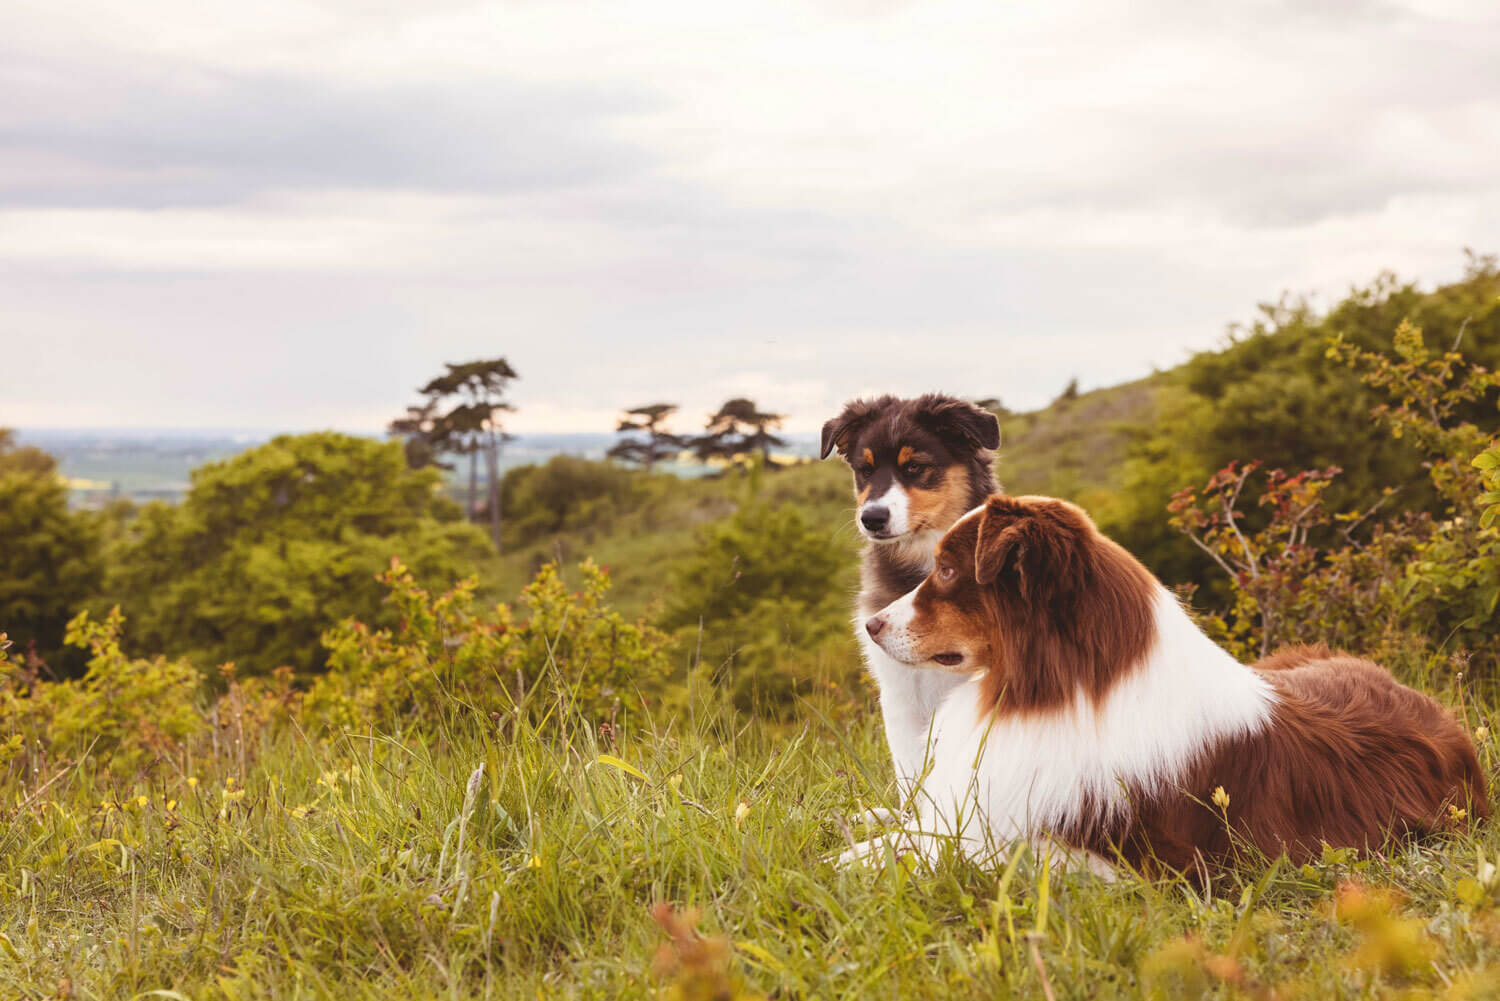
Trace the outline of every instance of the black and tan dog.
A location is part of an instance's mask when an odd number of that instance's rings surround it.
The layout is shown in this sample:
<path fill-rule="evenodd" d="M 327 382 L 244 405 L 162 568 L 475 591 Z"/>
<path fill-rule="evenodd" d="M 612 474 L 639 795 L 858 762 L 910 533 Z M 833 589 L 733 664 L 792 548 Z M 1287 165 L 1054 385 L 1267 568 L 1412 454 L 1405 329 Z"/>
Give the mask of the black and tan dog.
<path fill-rule="evenodd" d="M 993 452 L 1000 443 L 996 416 L 955 397 L 931 393 L 911 400 L 888 396 L 851 402 L 822 428 L 821 455 L 825 459 L 835 448 L 853 470 L 859 532 L 866 541 L 854 626 L 869 670 L 877 683 L 888 742 L 903 798 L 923 771 L 932 716 L 942 699 L 962 680 L 954 676 L 915 668 L 891 658 L 874 643 L 864 628 L 865 619 L 916 587 L 931 571 L 937 541 L 962 517 L 999 489 L 992 470 Z"/>

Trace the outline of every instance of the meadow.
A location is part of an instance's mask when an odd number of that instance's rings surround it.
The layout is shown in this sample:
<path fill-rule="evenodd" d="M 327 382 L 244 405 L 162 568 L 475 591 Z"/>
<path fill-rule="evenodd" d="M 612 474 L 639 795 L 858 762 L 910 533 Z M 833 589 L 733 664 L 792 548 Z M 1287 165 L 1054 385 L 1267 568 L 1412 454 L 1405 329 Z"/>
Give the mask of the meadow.
<path fill-rule="evenodd" d="M 663 717 L 641 713 L 602 729 L 556 702 L 533 723 L 528 712 L 492 719 L 452 701 L 422 730 L 346 730 L 319 741 L 291 726 L 273 735 L 226 720 L 205 748 L 124 788 L 87 756 L 11 806 L 0 850 L 4 911 L 0 995 L 29 998 L 781 998 L 1486 997 L 1500 993 L 1500 833 L 1493 829 L 1360 861 L 1345 850 L 1302 868 L 1250 859 L 1203 890 L 1183 881 L 1051 873 L 1022 851 L 977 863 L 949 856 L 932 870 L 901 864 L 841 871 L 826 861 L 852 832 L 841 819 L 890 800 L 884 750 L 872 716 L 840 722 L 809 705 L 808 721 L 794 728 L 747 721 L 709 698 Z M 1494 776 L 1494 745 L 1482 737 L 1483 758 Z M 1492 706 L 1469 703 L 1470 717 L 1489 717 Z"/>
<path fill-rule="evenodd" d="M 879 717 L 848 626 L 858 558 L 846 473 L 833 463 L 737 468 L 692 480 L 567 457 L 505 473 L 503 551 L 465 518 L 435 470 L 410 467 L 399 444 L 321 433 L 284 437 L 198 470 L 182 503 L 72 511 L 49 456 L 0 440 L 0 758 L 0 998 L 488 998 L 1452 998 L 1500 997 L 1500 831 L 1494 826 L 1369 854 L 1330 848 L 1308 865 L 1244 855 L 1208 882 L 1124 872 L 1114 881 L 1055 870 L 1017 845 L 983 858 L 840 869 L 829 860 L 870 830 L 853 819 L 872 807 L 898 808 Z M 1370 656 L 1451 708 L 1473 735 L 1492 785 L 1500 771 L 1492 729 L 1500 703 L 1500 449 L 1499 445 L 1500 268 L 1483 258 L 1464 282 L 1429 292 L 1384 278 L 1323 315 L 1281 306 L 1222 348 L 1138 383 L 1063 397 L 1036 414 L 1004 413 L 999 475 L 1010 490 L 1071 496 L 1194 605 L 1204 629 L 1247 662 L 1277 643 L 1322 641 Z"/>

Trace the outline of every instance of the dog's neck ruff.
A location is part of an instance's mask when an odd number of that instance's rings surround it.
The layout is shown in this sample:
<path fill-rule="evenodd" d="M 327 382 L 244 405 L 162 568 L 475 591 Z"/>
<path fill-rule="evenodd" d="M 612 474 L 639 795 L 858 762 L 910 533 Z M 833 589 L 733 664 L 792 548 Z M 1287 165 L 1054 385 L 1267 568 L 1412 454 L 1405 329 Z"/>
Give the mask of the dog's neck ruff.
<path fill-rule="evenodd" d="M 1144 802 L 1175 788 L 1187 771 L 1225 741 L 1258 733 L 1269 724 L 1276 699 L 1271 686 L 1257 673 L 1225 653 L 1196 627 L 1172 594 L 1158 584 L 1153 599 L 1154 641 L 1144 661 L 1124 671 L 1099 699 L 1082 690 L 1062 709 L 1008 713 L 1003 702 L 990 713 L 982 712 L 982 676 L 971 679 L 946 699 L 934 723 L 937 736 L 933 770 L 924 786 L 923 828 L 979 837 L 985 827 L 998 840 L 1040 833 L 1107 827 L 1129 816 L 1132 802 Z"/>

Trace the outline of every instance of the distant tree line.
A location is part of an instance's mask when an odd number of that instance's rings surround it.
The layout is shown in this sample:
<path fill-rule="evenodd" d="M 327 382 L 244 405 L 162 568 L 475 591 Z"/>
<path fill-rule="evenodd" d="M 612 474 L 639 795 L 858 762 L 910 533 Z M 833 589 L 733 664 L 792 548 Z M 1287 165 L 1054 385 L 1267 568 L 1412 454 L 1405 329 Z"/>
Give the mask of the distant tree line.
<path fill-rule="evenodd" d="M 784 423 L 785 415 L 760 410 L 757 404 L 747 398 L 732 398 L 708 416 L 702 434 L 685 436 L 667 432 L 663 426 L 664 420 L 679 410 L 675 403 L 655 403 L 626 410 L 617 427 L 622 439 L 606 453 L 611 458 L 640 465 L 649 471 L 660 461 L 671 459 L 686 451 L 703 463 L 718 461 L 733 463 L 749 456 L 758 456 L 767 467 L 772 467 L 771 448 L 785 447 L 786 441 L 773 432 Z"/>

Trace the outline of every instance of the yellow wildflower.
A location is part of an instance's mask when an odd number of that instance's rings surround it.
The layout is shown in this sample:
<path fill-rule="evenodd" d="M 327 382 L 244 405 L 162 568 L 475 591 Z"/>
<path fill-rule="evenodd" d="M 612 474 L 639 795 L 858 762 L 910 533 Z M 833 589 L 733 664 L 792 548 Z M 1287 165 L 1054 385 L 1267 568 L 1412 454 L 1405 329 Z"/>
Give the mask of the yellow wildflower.
<path fill-rule="evenodd" d="M 194 788 L 198 785 L 198 780 L 196 776 L 192 776 L 187 779 L 187 784 L 189 788 Z"/>
<path fill-rule="evenodd" d="M 734 819 L 736 826 L 740 826 L 744 820 L 750 813 L 750 805 L 745 801 L 741 801 L 736 808 L 734 814 Z"/>
<path fill-rule="evenodd" d="M 1481 742 L 1488 740 L 1490 732 L 1487 726 L 1480 726 L 1475 731 L 1475 739 Z"/>
<path fill-rule="evenodd" d="M 1224 811 L 1229 804 L 1230 798 L 1223 786 L 1217 786 L 1213 791 L 1211 799 L 1215 806 Z"/>
<path fill-rule="evenodd" d="M 137 797 L 137 805 L 140 807 L 146 807 L 150 801 L 146 795 L 141 795 Z"/>

